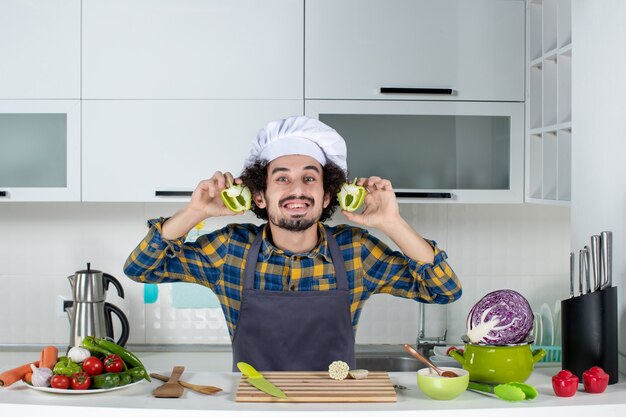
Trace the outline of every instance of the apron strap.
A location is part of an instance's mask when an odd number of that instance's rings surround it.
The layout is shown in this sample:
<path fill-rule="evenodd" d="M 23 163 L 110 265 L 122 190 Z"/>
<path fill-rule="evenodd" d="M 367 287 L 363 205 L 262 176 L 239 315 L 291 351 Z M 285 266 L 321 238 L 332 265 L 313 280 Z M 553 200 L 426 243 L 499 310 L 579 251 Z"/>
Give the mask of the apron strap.
<path fill-rule="evenodd" d="M 338 290 L 348 291 L 348 281 L 343 256 L 336 240 L 329 231 L 325 229 L 326 235 L 331 257 L 335 270 L 336 285 Z M 254 287 L 254 282 L 256 271 L 256 267 L 258 256 L 262 242 L 263 231 L 258 233 L 253 241 L 246 258 L 246 264 L 244 274 L 244 281 L 243 290 L 252 290 Z"/>

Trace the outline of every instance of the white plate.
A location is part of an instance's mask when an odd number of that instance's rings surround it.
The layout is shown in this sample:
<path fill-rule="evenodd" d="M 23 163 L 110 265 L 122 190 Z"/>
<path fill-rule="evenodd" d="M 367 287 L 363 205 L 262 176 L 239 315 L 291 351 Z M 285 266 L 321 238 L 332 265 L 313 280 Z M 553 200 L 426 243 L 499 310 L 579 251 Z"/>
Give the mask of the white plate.
<path fill-rule="evenodd" d="M 36 387 L 26 383 L 22 381 L 23 384 L 32 389 L 39 391 L 58 394 L 67 394 L 72 395 L 91 394 L 107 392 L 124 389 L 135 385 L 140 383 L 144 381 L 144 379 L 125 385 L 106 389 L 91 389 L 83 390 L 61 389 L 49 387 Z"/>
<path fill-rule="evenodd" d="M 551 346 L 554 345 L 554 326 L 553 317 L 549 306 L 545 303 L 540 306 L 540 315 L 541 317 L 543 334 L 542 339 L 542 344 Z"/>
<path fill-rule="evenodd" d="M 532 336 L 536 345 L 541 345 L 543 340 L 543 328 L 541 316 L 538 312 L 533 312 L 533 325 Z"/>
<path fill-rule="evenodd" d="M 555 327 L 554 332 L 555 336 L 554 337 L 555 343 L 553 343 L 557 346 L 561 346 L 561 316 L 560 312 L 561 308 L 561 301 L 557 300 L 555 303 L 553 316 L 554 314 L 554 323 Z"/>

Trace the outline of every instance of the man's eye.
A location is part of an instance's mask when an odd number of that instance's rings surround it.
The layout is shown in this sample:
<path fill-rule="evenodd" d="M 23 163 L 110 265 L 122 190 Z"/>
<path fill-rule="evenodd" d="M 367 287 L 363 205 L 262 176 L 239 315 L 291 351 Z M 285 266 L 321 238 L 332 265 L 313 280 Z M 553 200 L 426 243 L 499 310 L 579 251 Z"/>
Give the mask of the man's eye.
<path fill-rule="evenodd" d="M 286 182 L 289 180 L 285 177 L 277 177 L 276 180 L 278 182 Z"/>
<path fill-rule="evenodd" d="M 314 177 L 305 177 L 305 182 L 312 182 L 316 181 L 316 178 Z"/>

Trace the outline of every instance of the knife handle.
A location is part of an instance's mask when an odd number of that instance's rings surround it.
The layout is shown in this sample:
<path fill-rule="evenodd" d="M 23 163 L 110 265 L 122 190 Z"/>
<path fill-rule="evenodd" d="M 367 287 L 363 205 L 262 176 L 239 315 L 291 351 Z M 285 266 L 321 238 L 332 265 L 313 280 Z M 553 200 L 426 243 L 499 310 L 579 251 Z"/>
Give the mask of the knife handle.
<path fill-rule="evenodd" d="M 583 284 L 584 270 L 584 266 L 585 254 L 583 249 L 579 250 L 579 272 L 578 281 L 579 291 L 579 295 L 583 295 Z"/>
<path fill-rule="evenodd" d="M 600 286 L 601 276 L 601 264 L 600 260 L 601 254 L 600 239 L 600 235 L 592 235 L 591 238 L 591 263 L 593 278 L 594 291 L 598 290 Z"/>
<path fill-rule="evenodd" d="M 590 279 L 590 251 L 588 246 L 584 246 L 584 270 L 586 285 L 586 293 L 590 293 L 592 290 Z"/>
<path fill-rule="evenodd" d="M 603 279 L 601 282 L 601 288 L 603 289 L 612 285 L 612 232 L 608 231 L 602 231 L 601 234 L 601 255 L 602 263 L 601 261 Z"/>
<path fill-rule="evenodd" d="M 570 252 L 570 298 L 574 298 L 574 291 L 575 271 L 575 254 L 572 252 Z"/>

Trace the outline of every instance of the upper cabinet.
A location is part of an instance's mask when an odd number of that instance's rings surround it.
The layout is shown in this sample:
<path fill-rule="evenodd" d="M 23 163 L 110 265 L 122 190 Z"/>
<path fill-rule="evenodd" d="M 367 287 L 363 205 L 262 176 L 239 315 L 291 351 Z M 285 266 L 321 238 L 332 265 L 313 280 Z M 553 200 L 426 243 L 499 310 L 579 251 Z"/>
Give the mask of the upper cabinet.
<path fill-rule="evenodd" d="M 81 125 L 80 100 L 0 100 L 0 202 L 7 201 L 80 201 L 80 166 L 81 156 L 80 135 Z"/>
<path fill-rule="evenodd" d="M 303 0 L 240 0 L 235 2 L 220 0 L 83 0 L 82 20 L 83 24 L 82 41 L 83 99 L 303 99 Z"/>
<path fill-rule="evenodd" d="M 0 1 L 0 99 L 76 99 L 80 97 L 80 22 L 81 0 L 30 0 L 28 1 Z"/>
<path fill-rule="evenodd" d="M 305 21 L 305 99 L 351 99 L 511 101 L 524 102 L 524 85 L 525 5 L 523 1 L 480 0 L 317 0 L 306 2 Z"/>
<path fill-rule="evenodd" d="M 526 185 L 525 202 L 568 205 L 571 199 L 572 110 L 572 55 L 571 0 L 527 0 L 527 56 L 526 139 Z"/>
<path fill-rule="evenodd" d="M 302 113 L 302 100 L 86 100 L 83 104 L 83 146 L 82 171 L 83 201 L 140 202 L 163 201 L 187 201 L 199 181 L 210 178 L 215 171 L 228 171 L 239 176 L 256 134 L 268 121 Z"/>

